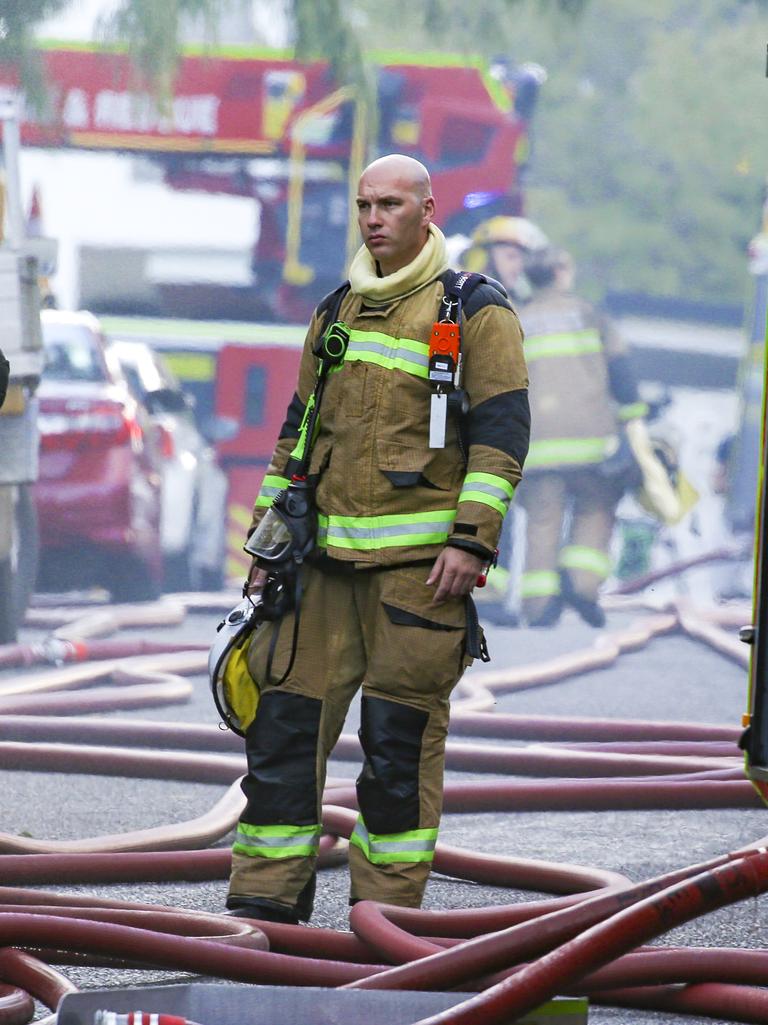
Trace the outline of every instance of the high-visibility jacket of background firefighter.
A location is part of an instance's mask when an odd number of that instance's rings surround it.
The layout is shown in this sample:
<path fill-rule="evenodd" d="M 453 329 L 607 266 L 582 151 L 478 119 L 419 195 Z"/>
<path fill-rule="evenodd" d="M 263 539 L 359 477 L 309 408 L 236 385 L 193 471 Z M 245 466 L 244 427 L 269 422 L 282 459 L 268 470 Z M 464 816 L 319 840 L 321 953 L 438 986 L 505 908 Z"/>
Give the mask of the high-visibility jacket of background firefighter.
<path fill-rule="evenodd" d="M 461 314 L 463 384 L 471 405 L 463 423 L 450 411 L 445 448 L 429 449 L 430 385 L 428 378 L 429 339 L 445 288 L 441 277 L 403 297 L 375 304 L 350 291 L 344 298 L 338 317 L 350 327 L 350 342 L 342 366 L 330 373 L 320 409 L 320 424 L 311 457 L 310 476 L 315 482 L 319 522 L 318 545 L 331 558 L 363 565 L 395 565 L 435 557 L 445 542 L 488 557 L 496 546 L 503 517 L 513 497 L 527 449 L 530 420 L 521 330 L 514 310 L 497 289 L 483 282 L 474 289 Z M 317 359 L 312 353 L 323 325 L 325 303 L 317 309 L 310 324 L 301 361 L 299 383 L 254 508 L 252 530 L 296 466 L 292 458 L 306 406 L 317 377 Z"/>
<path fill-rule="evenodd" d="M 639 400 L 636 385 L 625 350 L 616 331 L 589 303 L 570 293 L 553 288 L 544 288 L 520 312 L 525 335 L 525 355 L 530 377 L 532 431 L 526 471 L 560 470 L 570 467 L 587 467 L 601 463 L 616 446 L 620 423 L 647 415 L 647 406 Z"/>

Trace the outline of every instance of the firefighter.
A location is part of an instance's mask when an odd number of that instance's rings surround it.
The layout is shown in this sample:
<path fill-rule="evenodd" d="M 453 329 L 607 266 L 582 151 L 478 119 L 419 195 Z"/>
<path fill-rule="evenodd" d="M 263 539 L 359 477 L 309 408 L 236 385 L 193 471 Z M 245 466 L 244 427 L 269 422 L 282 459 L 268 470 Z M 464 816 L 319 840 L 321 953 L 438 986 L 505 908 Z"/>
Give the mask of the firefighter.
<path fill-rule="evenodd" d="M 548 246 L 548 239 L 538 226 L 526 218 L 499 215 L 482 222 L 472 234 L 472 246 L 465 255 L 464 263 L 467 269 L 484 273 L 498 280 L 505 288 L 509 297 L 516 309 L 531 298 L 531 287 L 525 272 L 526 260 L 533 254 L 541 251 Z"/>
<path fill-rule="evenodd" d="M 473 233 L 471 246 L 464 255 L 464 262 L 467 269 L 483 273 L 499 281 L 505 289 L 517 312 L 531 296 L 531 287 L 525 272 L 526 262 L 549 245 L 547 235 L 534 223 L 524 217 L 497 215 L 479 224 Z M 521 520 L 513 506 L 505 519 L 496 565 L 490 573 L 482 607 L 483 619 L 504 626 L 518 626 L 520 617 L 518 590 L 517 585 L 522 567 L 522 529 Z"/>
<path fill-rule="evenodd" d="M 598 590 L 610 572 L 609 546 L 618 499 L 639 473 L 631 445 L 622 440 L 625 429 L 648 414 L 647 406 L 640 401 L 627 355 L 614 329 L 592 306 L 573 293 L 574 265 L 568 253 L 550 247 L 528 262 L 526 272 L 534 293 L 521 312 L 531 382 L 532 432 L 525 484 L 520 491 L 520 502 L 527 514 L 525 567 L 520 582 L 521 609 L 528 626 L 551 627 L 558 623 L 564 604 L 570 604 L 587 623 L 599 628 L 606 620 L 598 601 Z"/>
<path fill-rule="evenodd" d="M 393 154 L 374 161 L 360 176 L 356 214 L 364 243 L 350 265 L 350 287 L 332 320 L 348 332 L 348 348 L 339 367 L 327 377 L 309 468 L 319 519 L 315 554 L 301 567 L 295 609 L 256 631 L 247 664 L 261 691 L 257 714 L 245 733 L 248 771 L 242 786 L 248 802 L 238 827 L 227 904 L 232 914 L 291 923 L 309 919 L 312 909 L 326 761 L 340 733 L 351 700 L 362 684 L 360 737 L 364 765 L 356 782 L 360 815 L 350 842 L 351 903 L 365 899 L 418 908 L 433 860 L 441 809 L 444 754 L 451 691 L 474 655 L 487 656 L 470 596 L 479 574 L 492 557 L 504 515 L 521 475 L 529 434 L 527 379 L 518 319 L 503 294 L 481 281 L 462 305 L 461 358 L 468 412 L 449 411 L 443 437 L 439 437 L 441 402 L 429 381 L 429 344 L 447 288 L 460 277 L 448 269 L 444 237 L 433 221 L 435 204 L 426 167 L 409 157 Z M 255 506 L 249 542 L 257 546 L 262 519 L 286 492 L 307 427 L 306 414 L 318 373 L 317 341 L 327 338 L 325 322 L 333 296 L 320 303 L 310 323 L 295 393 Z M 253 594 L 270 583 L 257 558 L 247 588 Z"/>

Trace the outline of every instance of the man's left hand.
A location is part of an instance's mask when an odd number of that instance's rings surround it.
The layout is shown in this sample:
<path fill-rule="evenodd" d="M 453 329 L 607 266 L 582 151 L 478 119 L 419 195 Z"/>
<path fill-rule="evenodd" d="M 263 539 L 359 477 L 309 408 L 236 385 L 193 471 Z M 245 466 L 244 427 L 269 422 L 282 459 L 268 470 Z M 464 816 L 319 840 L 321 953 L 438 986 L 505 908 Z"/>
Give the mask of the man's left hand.
<path fill-rule="evenodd" d="M 482 572 L 484 564 L 481 558 L 466 550 L 450 546 L 446 546 L 438 557 L 426 582 L 431 586 L 437 586 L 432 604 L 440 604 L 449 599 L 469 594 L 476 584 L 479 576 Z"/>

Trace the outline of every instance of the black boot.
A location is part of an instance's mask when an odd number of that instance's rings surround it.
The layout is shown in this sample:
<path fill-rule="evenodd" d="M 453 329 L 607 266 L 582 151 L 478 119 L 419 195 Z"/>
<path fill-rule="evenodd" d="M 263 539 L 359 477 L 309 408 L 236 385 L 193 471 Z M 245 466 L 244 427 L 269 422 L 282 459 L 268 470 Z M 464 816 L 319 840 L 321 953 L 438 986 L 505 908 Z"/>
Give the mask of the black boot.
<path fill-rule="evenodd" d="M 550 628 L 555 626 L 559 621 L 561 615 L 563 604 L 560 595 L 553 595 L 547 601 L 539 614 L 527 619 L 527 626 L 534 628 Z"/>
<path fill-rule="evenodd" d="M 300 920 L 297 911 L 289 906 L 266 898 L 228 897 L 227 902 L 227 909 L 225 913 L 235 917 L 242 917 L 283 924 L 298 925 Z"/>
<path fill-rule="evenodd" d="M 567 571 L 563 570 L 561 574 L 561 591 L 563 599 L 574 609 L 585 622 L 596 628 L 604 627 L 606 620 L 605 614 L 597 601 L 593 601 L 579 594 L 574 588 Z"/>

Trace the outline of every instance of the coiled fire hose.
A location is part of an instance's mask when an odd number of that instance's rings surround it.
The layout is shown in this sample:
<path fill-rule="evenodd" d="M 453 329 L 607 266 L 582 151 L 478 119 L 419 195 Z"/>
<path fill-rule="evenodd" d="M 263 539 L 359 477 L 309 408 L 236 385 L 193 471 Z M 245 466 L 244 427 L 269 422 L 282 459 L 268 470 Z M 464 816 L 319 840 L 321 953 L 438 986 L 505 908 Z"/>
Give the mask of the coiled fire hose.
<path fill-rule="evenodd" d="M 455 877 L 557 894 L 553 898 L 461 911 L 427 912 L 360 903 L 351 912 L 352 933 L 259 923 L 157 906 L 0 887 L 0 1025 L 30 1021 L 29 994 L 53 1009 L 72 985 L 51 964 L 140 965 L 250 982 L 376 988 L 461 988 L 479 995 L 418 1025 L 463 1025 L 508 1020 L 567 988 L 588 994 L 594 1003 L 731 1016 L 735 1020 L 768 1022 L 768 993 L 758 988 L 768 975 L 768 951 L 649 948 L 642 945 L 679 923 L 768 889 L 768 858 L 761 838 L 747 848 L 640 883 L 600 869 L 483 855 L 439 844 L 434 869 Z M 141 700 L 135 689 L 167 686 L 166 700 L 183 700 L 184 675 L 200 674 L 203 656 L 186 648 L 83 641 L 75 663 L 23 676 L 0 679 L 0 766 L 48 771 L 103 773 L 224 783 L 228 791 L 210 812 L 189 823 L 64 843 L 1 835 L 0 873 L 5 884 L 226 878 L 230 851 L 208 846 L 227 836 L 242 807 L 237 780 L 244 767 L 238 741 L 213 727 L 90 719 L 59 714 L 102 708 L 123 708 Z M 554 778 L 447 783 L 446 811 L 567 808 L 758 807 L 759 802 L 742 772 L 737 727 L 490 714 L 494 695 L 545 683 L 607 664 L 679 628 L 731 658 L 742 660 L 742 652 L 715 623 L 681 607 L 645 616 L 595 647 L 537 664 L 466 679 L 457 696 L 452 736 L 537 741 L 523 750 L 498 745 L 449 742 L 447 761 L 451 768 Z M 346 781 L 328 780 L 320 865 L 338 862 L 356 817 L 354 788 Z M 102 1025 L 145 1025 L 153 1016 L 104 1011 Z M 0 664 L 31 667 L 28 653 L 0 651 Z M 336 755 L 359 758 L 356 737 L 343 737 Z M 157 1014 L 157 1025 L 177 1025 L 185 1020 Z"/>

